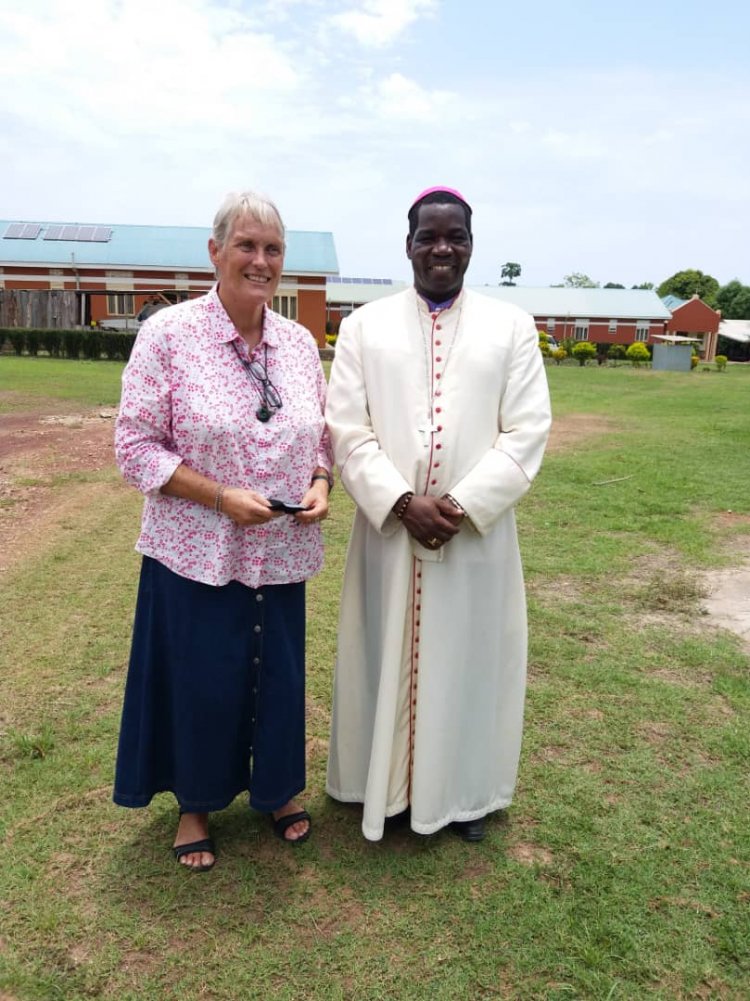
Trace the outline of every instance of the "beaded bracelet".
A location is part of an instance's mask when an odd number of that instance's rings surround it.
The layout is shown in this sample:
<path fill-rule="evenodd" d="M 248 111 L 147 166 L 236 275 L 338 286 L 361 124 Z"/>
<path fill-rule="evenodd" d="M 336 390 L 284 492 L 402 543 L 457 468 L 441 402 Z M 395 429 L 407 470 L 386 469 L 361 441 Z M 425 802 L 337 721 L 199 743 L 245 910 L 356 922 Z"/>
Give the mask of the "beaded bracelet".
<path fill-rule="evenodd" d="M 214 502 L 214 509 L 215 513 L 220 514 L 222 513 L 222 500 L 225 487 L 223 484 L 220 484 L 217 489 Z"/>
<path fill-rule="evenodd" d="M 399 499 L 393 509 L 393 512 L 398 519 L 402 520 L 408 506 L 415 493 L 408 491 Z"/>

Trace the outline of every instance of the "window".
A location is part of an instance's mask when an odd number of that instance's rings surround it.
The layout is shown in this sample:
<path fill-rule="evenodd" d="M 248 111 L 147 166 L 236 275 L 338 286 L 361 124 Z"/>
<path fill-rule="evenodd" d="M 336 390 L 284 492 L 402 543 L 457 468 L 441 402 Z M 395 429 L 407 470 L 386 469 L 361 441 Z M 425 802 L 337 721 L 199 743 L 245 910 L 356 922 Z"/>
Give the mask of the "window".
<path fill-rule="evenodd" d="M 296 295 L 277 295 L 273 297 L 272 305 L 272 309 L 276 312 L 289 319 L 296 321 L 297 317 L 297 300 Z"/>
<path fill-rule="evenodd" d="M 636 342 L 646 342 L 648 341 L 650 325 L 648 320 L 639 320 L 636 322 L 635 339 Z"/>
<path fill-rule="evenodd" d="M 189 290 L 189 278 L 188 273 L 176 272 L 174 276 L 175 282 L 175 288 L 179 290 Z"/>
<path fill-rule="evenodd" d="M 107 291 L 108 311 L 109 316 L 133 316 L 135 312 L 132 281 L 133 275 L 132 271 L 107 270 L 105 274 Z"/>
<path fill-rule="evenodd" d="M 134 316 L 134 295 L 130 292 L 120 292 L 118 293 L 109 293 L 107 297 L 108 305 L 108 312 L 110 316 Z"/>
<path fill-rule="evenodd" d="M 575 341 L 588 341 L 589 323 L 588 319 L 576 319 L 574 325 L 574 337 Z"/>
<path fill-rule="evenodd" d="M 548 333 L 553 333 L 555 329 L 555 322 L 556 324 L 555 318 L 548 318 L 546 328 Z"/>
<path fill-rule="evenodd" d="M 61 269 L 50 269 L 49 276 L 49 288 L 52 290 L 60 290 L 65 288 L 64 275 L 64 271 Z"/>
<path fill-rule="evenodd" d="M 617 319 L 610 319 L 608 329 L 610 333 L 617 333 Z"/>

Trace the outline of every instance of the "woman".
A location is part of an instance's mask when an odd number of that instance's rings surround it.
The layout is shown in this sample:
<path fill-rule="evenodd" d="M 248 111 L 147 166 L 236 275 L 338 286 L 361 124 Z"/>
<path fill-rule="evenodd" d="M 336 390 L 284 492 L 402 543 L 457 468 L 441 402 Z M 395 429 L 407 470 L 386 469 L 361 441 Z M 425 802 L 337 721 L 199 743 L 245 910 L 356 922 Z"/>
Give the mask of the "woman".
<path fill-rule="evenodd" d="M 123 476 L 146 495 L 141 532 L 136 548 L 143 557 L 117 762 L 114 801 L 122 806 L 143 807 L 161 790 L 174 792 L 181 811 L 173 850 L 179 862 L 196 872 L 212 868 L 217 854 L 208 833 L 208 814 L 227 806 L 241 790 L 249 790 L 251 807 L 271 815 L 276 835 L 295 845 L 308 839 L 312 820 L 294 799 L 305 787 L 304 722 L 304 581 L 322 568 L 321 519 L 327 517 L 332 461 L 324 420 L 325 382 L 315 342 L 308 330 L 268 309 L 282 274 L 285 230 L 275 205 L 261 196 L 250 192 L 229 196 L 218 211 L 208 249 L 219 281 L 207 295 L 158 312 L 144 323 L 123 376 L 123 390 L 116 432 L 116 454 Z"/>

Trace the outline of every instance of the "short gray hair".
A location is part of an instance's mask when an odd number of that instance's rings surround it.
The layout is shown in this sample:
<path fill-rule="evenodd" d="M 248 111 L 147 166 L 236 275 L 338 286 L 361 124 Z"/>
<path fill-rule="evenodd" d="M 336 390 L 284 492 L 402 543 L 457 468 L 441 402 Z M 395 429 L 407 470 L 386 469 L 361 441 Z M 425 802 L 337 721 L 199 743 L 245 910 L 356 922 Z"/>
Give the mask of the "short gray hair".
<path fill-rule="evenodd" d="M 275 204 L 267 197 L 252 191 L 246 191 L 238 193 L 234 192 L 228 194 L 214 217 L 212 237 L 218 245 L 222 246 L 231 233 L 235 223 L 238 218 L 245 215 L 249 216 L 257 222 L 261 224 L 278 228 L 283 241 L 285 237 L 285 228 L 279 212 Z"/>

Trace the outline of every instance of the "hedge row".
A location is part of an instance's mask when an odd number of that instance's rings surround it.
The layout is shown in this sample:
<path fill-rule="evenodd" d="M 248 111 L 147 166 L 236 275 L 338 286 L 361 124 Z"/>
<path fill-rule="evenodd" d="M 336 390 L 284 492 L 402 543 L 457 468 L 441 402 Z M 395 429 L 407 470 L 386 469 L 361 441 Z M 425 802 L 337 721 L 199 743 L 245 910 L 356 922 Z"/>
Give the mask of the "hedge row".
<path fill-rule="evenodd" d="M 136 336 L 136 331 L 107 331 L 94 328 L 64 329 L 12 328 L 0 328 L 0 351 L 8 343 L 16 355 L 24 355 L 37 356 L 42 350 L 52 357 L 96 360 L 103 359 L 128 361 Z"/>

